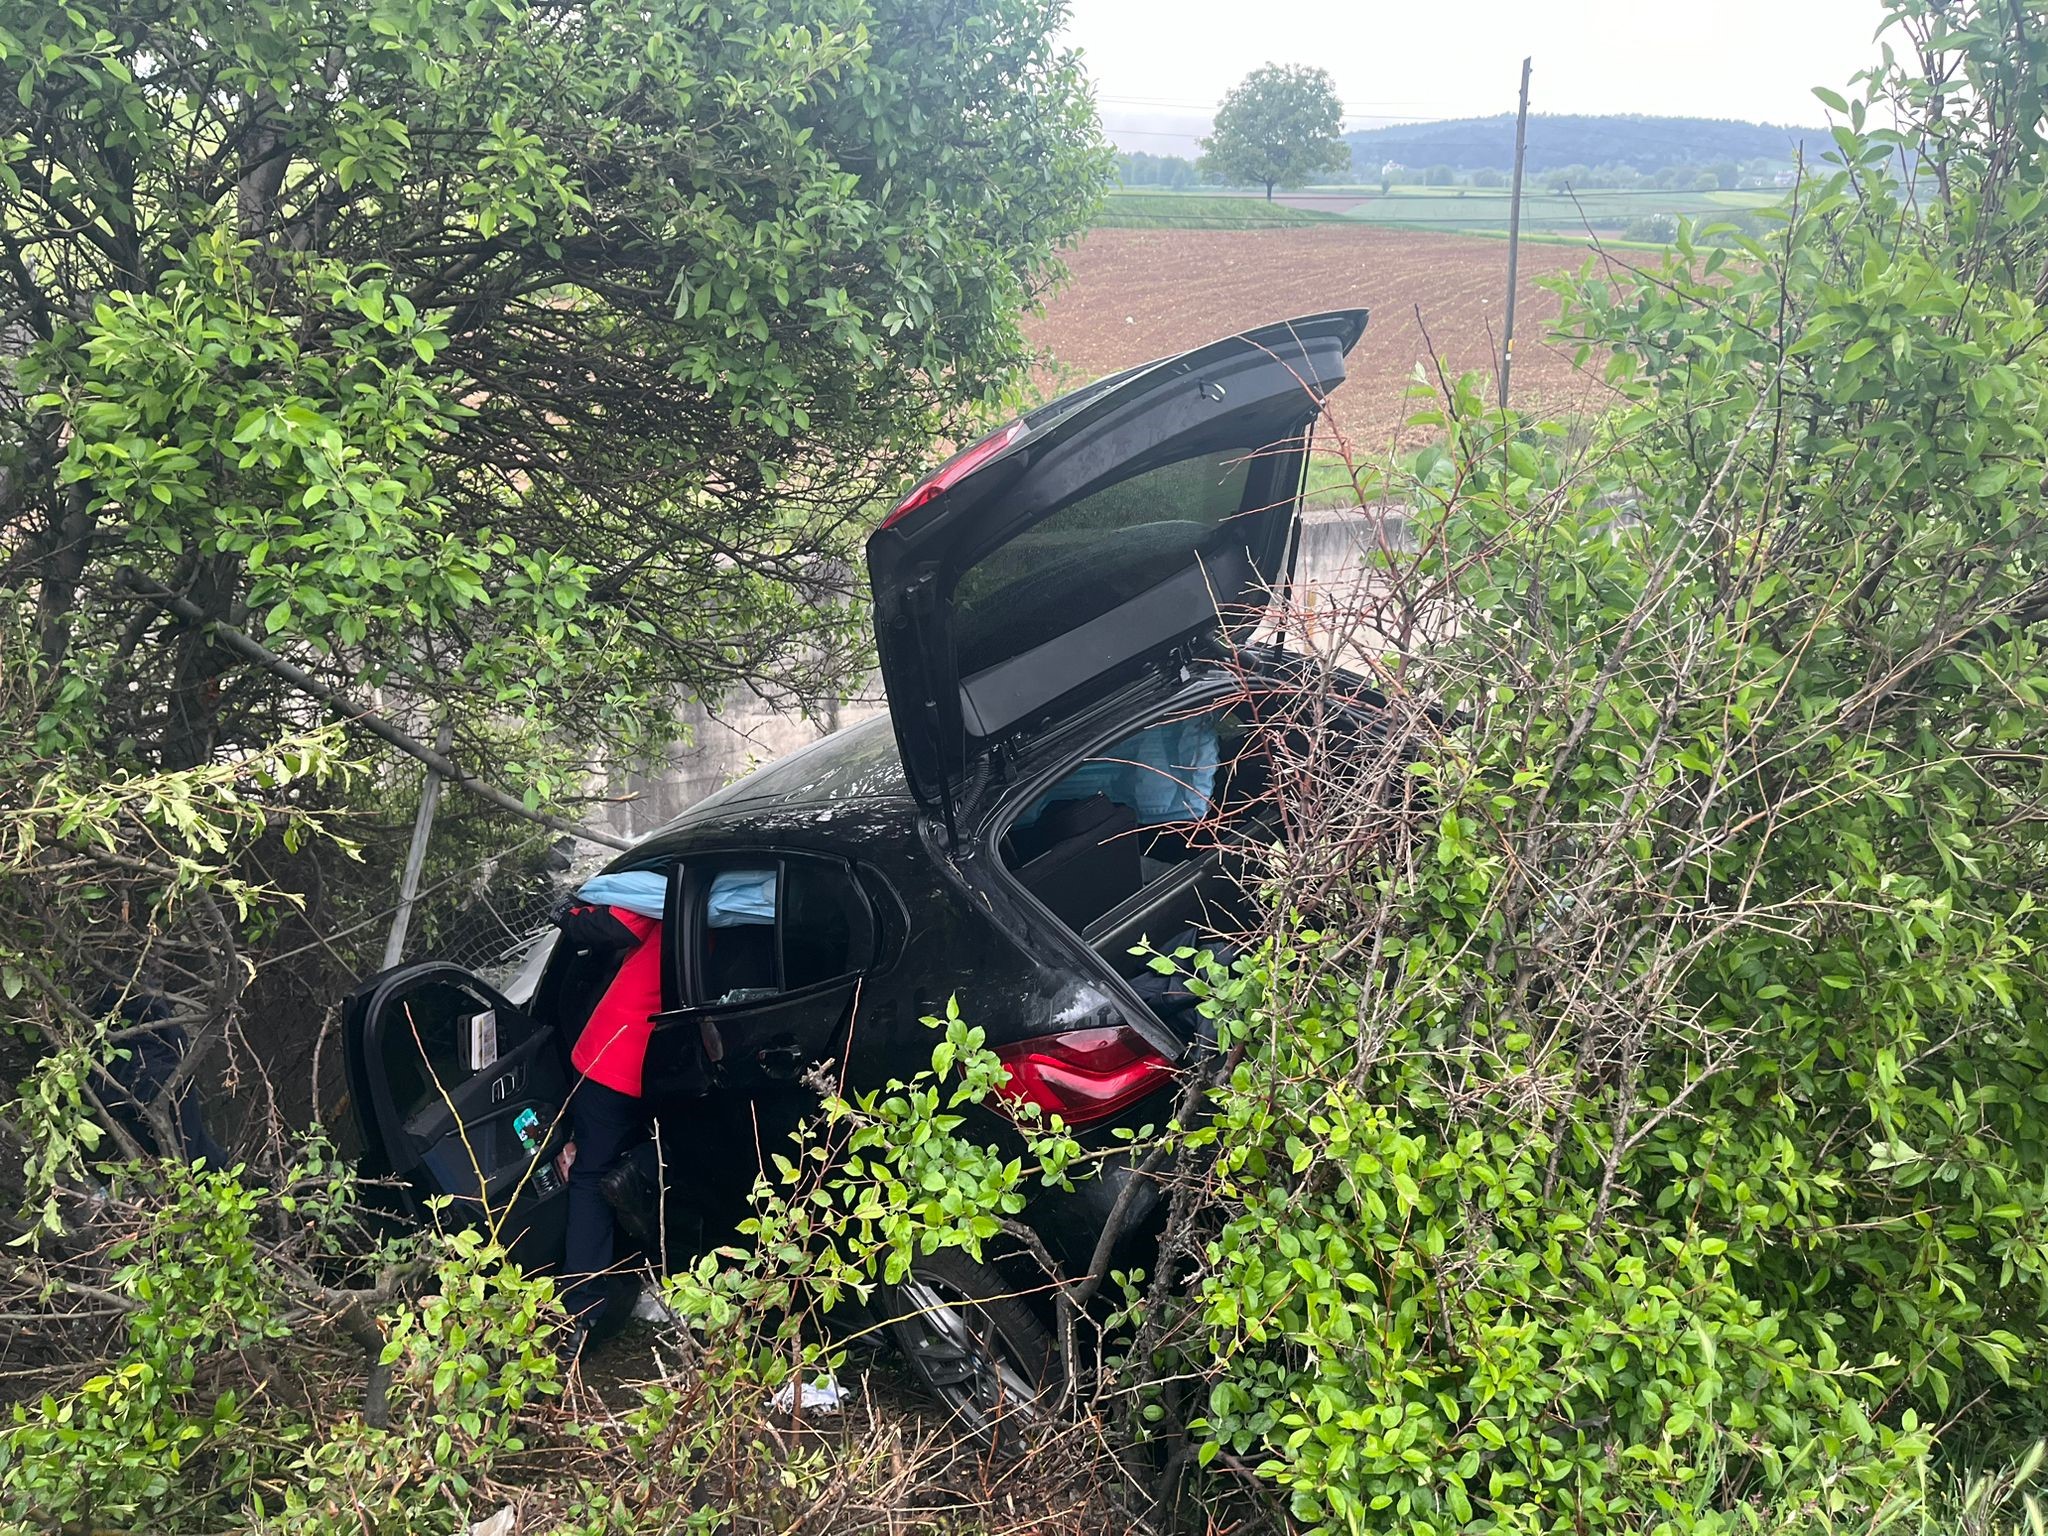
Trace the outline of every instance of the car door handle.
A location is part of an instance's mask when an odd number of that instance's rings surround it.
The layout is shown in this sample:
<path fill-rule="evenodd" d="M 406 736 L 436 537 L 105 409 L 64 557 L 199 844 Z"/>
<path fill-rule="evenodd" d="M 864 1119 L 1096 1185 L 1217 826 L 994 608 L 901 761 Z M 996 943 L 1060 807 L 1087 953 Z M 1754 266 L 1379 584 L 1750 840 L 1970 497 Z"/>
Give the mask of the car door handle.
<path fill-rule="evenodd" d="M 496 1104 L 508 1102 L 523 1087 L 527 1074 L 523 1064 L 499 1075 L 491 1082 L 489 1090 L 489 1103 Z"/>
<path fill-rule="evenodd" d="M 665 1011 L 652 1016 L 658 1030 L 670 1027 L 694 1026 L 705 1060 L 713 1064 L 724 1060 L 725 1044 L 718 1026 L 714 1019 L 696 1006 Z"/>

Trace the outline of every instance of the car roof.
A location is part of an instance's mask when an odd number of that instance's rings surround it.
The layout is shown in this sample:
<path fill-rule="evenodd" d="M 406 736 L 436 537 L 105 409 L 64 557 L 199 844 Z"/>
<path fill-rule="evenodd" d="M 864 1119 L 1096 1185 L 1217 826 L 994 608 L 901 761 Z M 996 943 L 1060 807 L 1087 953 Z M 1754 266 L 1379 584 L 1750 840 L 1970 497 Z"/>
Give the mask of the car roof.
<path fill-rule="evenodd" d="M 770 762 L 714 792 L 653 833 L 634 850 L 636 856 L 725 822 L 785 812 L 863 808 L 914 813 L 889 717 L 883 713 L 841 729 Z"/>

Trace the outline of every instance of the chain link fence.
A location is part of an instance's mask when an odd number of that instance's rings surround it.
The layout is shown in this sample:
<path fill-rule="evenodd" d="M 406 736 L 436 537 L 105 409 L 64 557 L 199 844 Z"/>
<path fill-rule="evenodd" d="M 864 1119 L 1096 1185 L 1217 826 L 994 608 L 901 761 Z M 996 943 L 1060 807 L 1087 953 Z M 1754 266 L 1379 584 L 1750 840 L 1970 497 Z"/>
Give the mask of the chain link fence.
<path fill-rule="evenodd" d="M 418 898 L 404 945 L 404 960 L 435 959 L 467 969 L 489 980 L 515 968 L 534 940 L 549 928 L 549 913 L 572 888 L 571 861 L 553 849 L 553 838 L 536 840 L 484 858 L 460 870 Z"/>

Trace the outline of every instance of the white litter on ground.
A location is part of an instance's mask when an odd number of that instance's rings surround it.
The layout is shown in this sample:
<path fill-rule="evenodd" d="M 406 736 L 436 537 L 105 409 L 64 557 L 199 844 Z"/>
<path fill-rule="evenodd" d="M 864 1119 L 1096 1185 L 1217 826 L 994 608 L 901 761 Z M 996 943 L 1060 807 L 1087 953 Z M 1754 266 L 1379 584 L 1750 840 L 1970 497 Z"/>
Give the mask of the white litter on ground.
<path fill-rule="evenodd" d="M 802 1382 L 802 1410 L 805 1415 L 831 1416 L 839 1413 L 849 1393 L 838 1385 L 834 1378 L 828 1375 Z M 783 1384 L 772 1396 L 771 1403 L 776 1412 L 786 1414 L 791 1412 L 796 1400 L 794 1380 Z"/>
<path fill-rule="evenodd" d="M 673 1325 L 679 1320 L 655 1287 L 648 1286 L 641 1289 L 634 1302 L 631 1314 L 639 1322 Z"/>

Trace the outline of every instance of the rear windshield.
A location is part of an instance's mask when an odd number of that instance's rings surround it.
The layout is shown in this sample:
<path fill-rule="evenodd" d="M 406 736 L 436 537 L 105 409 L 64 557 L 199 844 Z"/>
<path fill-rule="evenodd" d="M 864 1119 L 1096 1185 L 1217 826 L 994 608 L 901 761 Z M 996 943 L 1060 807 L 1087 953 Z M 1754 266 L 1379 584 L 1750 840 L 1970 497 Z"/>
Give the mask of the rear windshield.
<path fill-rule="evenodd" d="M 996 549 L 962 575 L 953 594 L 956 665 L 963 680 L 1120 606 L 1189 567 L 1198 555 L 1211 564 L 1256 535 L 1250 522 L 1238 524 L 1256 460 L 1238 448 L 1228 452 L 1179 461 L 1108 486 L 1067 506 Z"/>

